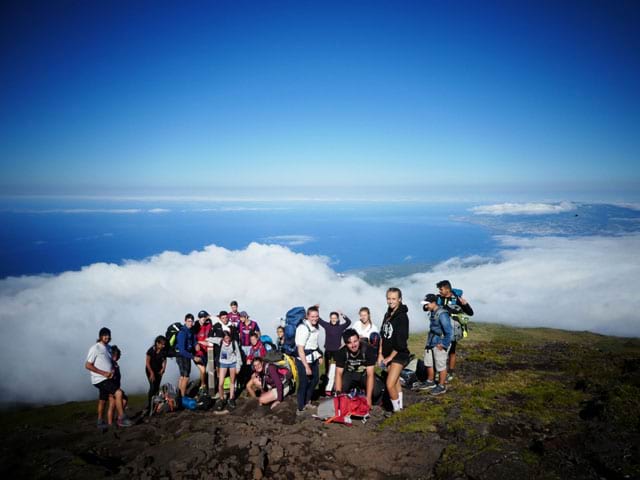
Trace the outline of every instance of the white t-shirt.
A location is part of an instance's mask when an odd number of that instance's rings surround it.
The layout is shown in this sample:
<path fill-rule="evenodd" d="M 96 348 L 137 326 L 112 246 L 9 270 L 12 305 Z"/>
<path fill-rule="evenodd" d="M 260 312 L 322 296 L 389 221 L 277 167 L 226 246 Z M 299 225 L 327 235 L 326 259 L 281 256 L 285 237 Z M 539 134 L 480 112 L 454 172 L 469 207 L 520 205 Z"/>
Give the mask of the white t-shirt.
<path fill-rule="evenodd" d="M 106 372 L 111 372 L 112 368 L 113 368 L 111 356 L 111 350 L 109 345 L 105 346 L 102 342 L 97 342 L 88 350 L 87 361 L 99 369 Z M 90 372 L 92 384 L 97 384 L 107 379 L 108 378 L 92 371 Z"/>
<path fill-rule="evenodd" d="M 369 339 L 369 336 L 373 333 L 379 333 L 378 328 L 370 321 L 366 326 L 358 319 L 353 325 L 353 327 L 361 338 Z"/>
<path fill-rule="evenodd" d="M 319 335 L 319 328 L 312 326 L 308 320 L 305 320 L 296 328 L 295 341 L 296 346 L 302 345 L 305 350 L 312 350 L 317 351 L 319 347 L 318 337 Z M 316 360 L 320 353 L 315 351 L 318 355 L 311 354 L 307 355 L 307 360 L 311 362 Z"/>

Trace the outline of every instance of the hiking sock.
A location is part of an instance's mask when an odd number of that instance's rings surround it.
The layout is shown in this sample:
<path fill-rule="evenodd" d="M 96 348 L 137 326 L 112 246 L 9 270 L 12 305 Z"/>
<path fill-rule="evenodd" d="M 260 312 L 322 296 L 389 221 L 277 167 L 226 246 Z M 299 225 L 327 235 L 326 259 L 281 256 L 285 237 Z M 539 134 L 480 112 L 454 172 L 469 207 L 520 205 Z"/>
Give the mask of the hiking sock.
<path fill-rule="evenodd" d="M 396 400 L 391 399 L 392 407 L 393 407 L 393 411 L 396 412 L 401 410 L 400 401 L 400 399 L 396 399 Z"/>
<path fill-rule="evenodd" d="M 402 409 L 403 409 L 403 392 L 399 392 L 399 399 L 398 397 L 399 404 L 399 408 Z"/>

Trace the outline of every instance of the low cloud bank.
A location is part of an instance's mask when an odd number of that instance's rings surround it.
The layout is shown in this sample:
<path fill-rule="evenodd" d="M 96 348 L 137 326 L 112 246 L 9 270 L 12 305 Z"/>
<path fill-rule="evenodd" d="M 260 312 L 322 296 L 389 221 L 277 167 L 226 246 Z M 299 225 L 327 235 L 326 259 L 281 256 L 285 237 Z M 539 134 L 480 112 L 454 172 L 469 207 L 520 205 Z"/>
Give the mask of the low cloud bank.
<path fill-rule="evenodd" d="M 279 319 L 290 306 L 320 303 L 323 315 L 336 308 L 355 318 L 359 307 L 368 304 L 378 325 L 385 309 L 384 287 L 372 286 L 356 276 L 339 276 L 329 266 L 329 258 L 297 254 L 282 246 L 253 244 L 243 250 L 233 251 L 213 246 L 186 255 L 169 251 L 142 261 L 128 262 L 122 265 L 98 264 L 58 275 L 9 278 L 0 281 L 0 353 L 4 370 L 1 391 L 3 400 L 50 403 L 96 397 L 84 364 L 86 352 L 95 341 L 99 327 L 108 326 L 113 332 L 113 342 L 122 348 L 123 387 L 130 392 L 145 390 L 144 355 L 154 338 L 172 322 L 182 320 L 185 313 L 206 309 L 212 313 L 225 309 L 234 298 L 258 321 L 265 333 L 273 334 Z M 396 279 L 409 306 L 413 332 L 424 330 L 426 323 L 418 303 L 425 293 L 435 291 L 435 282 L 446 277 L 463 290 L 476 311 L 476 320 L 531 326 L 544 326 L 640 337 L 640 322 L 636 313 L 640 308 L 640 298 L 636 293 L 640 287 L 640 235 L 618 237 L 500 239 L 504 248 L 497 259 L 453 259 L 434 267 L 431 271 Z M 165 380 L 175 383 L 178 371 L 171 360 Z"/>
<path fill-rule="evenodd" d="M 490 215 L 494 216 L 505 215 L 541 215 L 561 213 L 571 211 L 576 209 L 576 205 L 570 202 L 563 202 L 559 203 L 506 203 L 489 205 L 477 206 L 470 209 L 474 214 L 481 215 Z"/>

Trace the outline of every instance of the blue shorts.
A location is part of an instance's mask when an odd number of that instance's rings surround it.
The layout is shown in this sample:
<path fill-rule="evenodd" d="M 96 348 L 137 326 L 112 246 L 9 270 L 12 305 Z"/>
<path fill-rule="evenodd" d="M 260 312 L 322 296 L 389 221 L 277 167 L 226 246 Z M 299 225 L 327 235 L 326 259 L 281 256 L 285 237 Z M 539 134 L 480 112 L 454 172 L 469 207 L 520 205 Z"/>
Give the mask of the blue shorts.
<path fill-rule="evenodd" d="M 237 365 L 236 362 L 229 363 L 225 363 L 221 362 L 219 366 L 221 368 L 233 369 L 237 369 Z"/>

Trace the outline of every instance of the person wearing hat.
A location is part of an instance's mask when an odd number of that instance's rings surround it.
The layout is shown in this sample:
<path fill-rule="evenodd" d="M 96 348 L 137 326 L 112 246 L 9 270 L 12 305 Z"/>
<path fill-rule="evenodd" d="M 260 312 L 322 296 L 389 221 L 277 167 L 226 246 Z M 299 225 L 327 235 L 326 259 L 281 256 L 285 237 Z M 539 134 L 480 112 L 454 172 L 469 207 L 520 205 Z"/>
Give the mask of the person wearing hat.
<path fill-rule="evenodd" d="M 104 327 L 100 329 L 98 338 L 96 342 L 89 350 L 85 364 L 85 368 L 91 372 L 91 379 L 92 383 L 99 391 L 99 399 L 97 409 L 97 425 L 100 430 L 106 430 L 107 424 L 104 420 L 104 411 L 107 400 L 109 400 L 111 409 L 111 402 L 115 403 L 115 408 L 118 414 L 117 425 L 121 427 L 128 427 L 132 425 L 131 421 L 124 415 L 123 400 L 123 393 L 114 379 L 114 368 L 111 349 L 109 343 L 111 339 L 111 332 L 108 328 Z"/>
<path fill-rule="evenodd" d="M 205 310 L 201 310 L 198 314 L 198 321 L 194 327 L 197 331 L 195 334 L 196 345 L 195 343 L 195 356 L 200 358 L 200 362 L 195 364 L 199 371 L 200 381 L 200 386 L 199 393 L 204 393 L 207 389 L 207 378 L 208 350 L 209 344 L 208 340 L 210 332 L 212 328 L 212 324 L 209 313 Z"/>
<path fill-rule="evenodd" d="M 439 395 L 446 392 L 447 363 L 449 351 L 453 337 L 453 332 L 451 319 L 447 310 L 438 304 L 438 297 L 434 294 L 427 294 L 422 302 L 421 302 L 427 312 L 430 323 L 425 348 L 424 361 L 428 374 L 428 379 L 424 382 L 416 386 L 417 389 L 424 390 L 431 390 L 431 395 Z M 434 368 L 439 374 L 439 382 L 437 385 L 434 380 Z"/>

